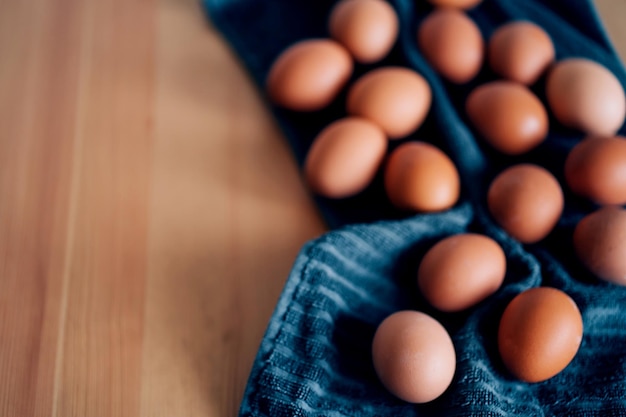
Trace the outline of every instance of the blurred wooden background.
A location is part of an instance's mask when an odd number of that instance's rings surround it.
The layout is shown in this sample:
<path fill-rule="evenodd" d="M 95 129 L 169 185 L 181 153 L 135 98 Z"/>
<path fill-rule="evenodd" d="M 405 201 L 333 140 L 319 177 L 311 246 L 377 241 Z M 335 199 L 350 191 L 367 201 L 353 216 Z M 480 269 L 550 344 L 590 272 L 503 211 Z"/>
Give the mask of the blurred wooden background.
<path fill-rule="evenodd" d="M 325 230 L 305 190 L 287 147 L 250 81 L 216 31 L 207 24 L 197 0 L 8 0 L 0 1 L 0 417 L 234 416 L 258 345 L 293 260 L 302 244 Z M 626 2 L 615 0 L 596 1 L 622 57 L 626 56 Z"/>

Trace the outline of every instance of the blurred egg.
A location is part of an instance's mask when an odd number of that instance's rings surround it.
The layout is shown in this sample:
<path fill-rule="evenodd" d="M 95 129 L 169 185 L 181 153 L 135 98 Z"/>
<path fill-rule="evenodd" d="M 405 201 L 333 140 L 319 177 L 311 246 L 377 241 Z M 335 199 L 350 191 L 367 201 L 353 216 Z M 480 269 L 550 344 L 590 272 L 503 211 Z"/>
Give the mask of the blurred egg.
<path fill-rule="evenodd" d="M 475 88 L 470 94 L 466 102 L 466 111 L 470 120 L 477 130 L 493 148 L 505 154 L 516 155 L 530 151 L 544 141 L 547 135 L 549 122 L 547 111 L 541 102 L 527 87 L 511 81 L 493 81 Z"/>
<path fill-rule="evenodd" d="M 444 312 L 452 312 L 464 310 L 480 302 L 499 289 L 504 279 L 506 270 L 506 257 L 501 247 L 491 238 L 477 234 L 458 234 L 444 239 L 435 244 L 425 255 L 420 264 L 418 271 L 418 285 L 421 292 L 431 305 Z"/>
<path fill-rule="evenodd" d="M 558 62 L 549 73 L 546 82 L 546 94 L 549 106 L 557 120 L 566 126 L 577 129 L 592 135 L 610 136 L 615 134 L 623 124 L 626 114 L 626 98 L 621 83 L 608 69 L 593 61 L 581 58 L 571 58 Z"/>
<path fill-rule="evenodd" d="M 395 206 L 403 209 L 422 212 L 429 212 L 445 210 L 453 206 L 459 198 L 460 190 L 460 180 L 458 172 L 454 164 L 446 154 L 436 147 L 430 144 L 422 142 L 408 142 L 396 148 L 388 158 L 384 174 L 385 189 L 390 200 Z"/>
<path fill-rule="evenodd" d="M 444 77 L 450 81 L 459 84 L 466 83 L 476 76 L 480 70 L 483 62 L 484 50 L 484 42 L 478 26 L 463 12 L 455 9 L 443 8 L 432 11 L 420 24 L 417 35 L 419 48 L 431 65 Z"/>
<path fill-rule="evenodd" d="M 530 164 L 519 164 L 506 169 L 495 178 L 489 188 L 487 198 L 489 211 L 500 226 L 513 237 L 523 243 L 535 243 L 548 235 L 557 223 L 563 210 L 564 198 L 560 185 L 554 176 L 544 168 Z"/>
<path fill-rule="evenodd" d="M 555 59 L 555 49 L 550 37 L 542 28 L 535 24 L 527 21 L 517 21 L 502 25 L 492 34 L 488 44 L 488 55 L 489 63 L 494 72 L 510 80 L 529 85 L 535 83 Z"/>
<path fill-rule="evenodd" d="M 449 335 L 443 326 L 433 318 L 423 313 L 415 311 L 400 311 L 389 316 L 377 328 L 372 345 L 372 357 L 375 370 L 381 382 L 392 394 L 405 401 L 412 403 L 424 403 L 432 401 L 444 393 L 450 384 L 454 376 L 456 365 L 456 356 L 453 343 Z"/>
<path fill-rule="evenodd" d="M 382 130 L 376 125 L 365 119 L 353 117 L 349 117 L 333 122 L 321 131 L 314 141 L 307 155 L 304 167 L 306 180 L 313 191 L 324 196 L 332 198 L 344 198 L 354 195 L 366 188 L 374 177 L 385 155 L 388 141 Z"/>
<path fill-rule="evenodd" d="M 599 204 L 614 204 L 621 205 L 626 204 L 626 138 L 620 137 L 589 137 L 579 143 L 570 151 L 565 164 L 565 175 L 567 183 L 573 192 L 590 199 Z"/>
<path fill-rule="evenodd" d="M 469 9 L 474 7 L 483 1 L 481 0 L 428 0 L 431 4 L 437 7 L 446 7 L 464 9 Z"/>
<path fill-rule="evenodd" d="M 606 206 L 584 217 L 576 226 L 573 237 L 573 242 L 577 255 L 586 267 L 599 278 L 618 285 L 626 286 L 626 210 L 612 206 Z"/>
<path fill-rule="evenodd" d="M 549 379 L 565 369 L 575 356 L 582 341 L 583 323 L 579 309 L 573 300 L 561 290 L 547 287 L 539 287 L 527 290 L 519 294 L 508 304 L 501 318 L 498 333 L 498 345 L 500 354 L 505 365 L 511 373 L 519 379 L 526 382 L 539 382 Z"/>
<path fill-rule="evenodd" d="M 407 68 L 397 67 L 384 67 L 370 71 L 357 80 L 350 89 L 347 99 L 347 110 L 349 114 L 367 118 L 381 126 L 389 138 L 394 139 L 406 136 L 415 131 L 423 122 L 430 108 L 431 100 L 431 90 L 429 85 L 421 75 Z"/>
<path fill-rule="evenodd" d="M 278 105 L 292 110 L 303 111 L 312 111 L 322 109 L 332 102 L 351 76 L 353 69 L 353 61 L 348 51 L 338 43 L 332 40 L 324 39 L 312 39 L 298 42 L 283 51 L 271 66 L 266 82 L 266 87 L 271 100 Z"/>
<path fill-rule="evenodd" d="M 398 18 L 394 9 L 390 4 L 382 0 L 342 0 L 335 5 L 331 12 L 329 20 L 329 30 L 331 37 L 344 45 L 352 54 L 357 61 L 363 63 L 372 63 L 380 60 L 388 54 L 396 40 L 399 27 Z"/>

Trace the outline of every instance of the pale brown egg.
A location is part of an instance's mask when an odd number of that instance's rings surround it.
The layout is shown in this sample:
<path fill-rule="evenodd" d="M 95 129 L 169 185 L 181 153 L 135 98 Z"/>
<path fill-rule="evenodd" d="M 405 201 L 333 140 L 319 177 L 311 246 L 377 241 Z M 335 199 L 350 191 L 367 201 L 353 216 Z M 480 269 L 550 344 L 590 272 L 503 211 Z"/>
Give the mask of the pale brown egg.
<path fill-rule="evenodd" d="M 399 27 L 398 18 L 394 9 L 390 4 L 382 0 L 342 0 L 333 7 L 329 20 L 329 30 L 331 37 L 344 45 L 351 53 L 356 61 L 363 63 L 371 63 L 381 60 L 389 53 L 397 38 Z"/>
<path fill-rule="evenodd" d="M 295 111 L 313 111 L 322 109 L 331 103 L 349 79 L 353 70 L 353 59 L 345 48 L 335 41 L 327 39 L 311 39 L 295 43 L 281 53 L 272 65 L 266 81 L 266 88 L 272 101 L 278 105 Z"/>
<path fill-rule="evenodd" d="M 451 383 L 456 369 L 456 355 L 453 343 L 449 335 L 443 326 L 433 318 L 423 313 L 415 311 L 400 311 L 389 316 L 378 327 L 372 343 L 372 357 L 375 370 L 381 382 L 392 394 L 405 401 L 412 403 L 424 403 L 432 401 L 444 393 Z"/>
<path fill-rule="evenodd" d="M 524 21 L 517 21 L 502 25 L 492 34 L 488 44 L 488 55 L 489 63 L 494 72 L 507 79 L 527 85 L 535 83 L 555 59 L 555 50 L 550 36 L 540 27 L 532 22 Z"/>
<path fill-rule="evenodd" d="M 468 82 L 476 76 L 480 70 L 483 62 L 484 52 L 484 42 L 478 26 L 463 12 L 455 9 L 443 8 L 431 12 L 420 24 L 417 35 L 419 48 L 429 63 L 445 78 L 454 83 L 461 84 Z"/>
<path fill-rule="evenodd" d="M 565 176 L 567 183 L 573 192 L 590 199 L 598 204 L 609 205 L 621 205 L 626 204 L 626 138 L 619 137 L 589 137 L 579 143 L 570 151 L 565 164 Z"/>
<path fill-rule="evenodd" d="M 626 210 L 613 206 L 606 206 L 584 217 L 576 226 L 573 237 L 574 246 L 579 258 L 587 268 L 599 278 L 618 285 L 626 286 Z"/>
<path fill-rule="evenodd" d="M 529 151 L 539 145 L 547 137 L 549 122 L 547 111 L 539 99 L 526 87 L 514 82 L 504 80 L 489 82 L 474 89 L 467 98 L 466 105 L 466 111 L 470 120 L 477 130 L 492 147 L 505 154 L 512 155 L 518 155 Z"/>
<path fill-rule="evenodd" d="M 407 210 L 422 212 L 431 212 L 444 210 L 450 208 L 457 202 L 460 192 L 460 180 L 458 172 L 454 164 L 446 154 L 436 147 L 430 144 L 422 142 L 407 142 L 394 150 L 389 157 L 385 168 L 384 177 L 385 188 L 390 201 L 397 207 Z"/>
<path fill-rule="evenodd" d="M 390 139 L 402 138 L 414 132 L 423 122 L 430 108 L 432 96 L 430 87 L 426 80 L 419 74 L 407 68 L 399 67 L 383 67 L 369 72 L 358 79 L 350 89 L 347 99 L 347 110 L 349 114 L 364 117 L 380 125 Z"/>
<path fill-rule="evenodd" d="M 564 291 L 547 287 L 539 287 L 527 290 L 517 295 L 507 306 L 501 318 L 498 333 L 498 345 L 500 354 L 507 369 L 520 380 L 533 383 L 546 380 L 561 372 L 574 358 L 582 341 L 583 329 L 583 320 L 576 304 Z"/>
<path fill-rule="evenodd" d="M 349 117 L 333 122 L 321 131 L 314 141 L 307 155 L 304 167 L 305 177 L 310 188 L 315 192 L 321 195 L 332 198 L 344 198 L 354 195 L 366 188 L 374 177 L 384 158 L 388 142 L 384 133 L 378 126 L 363 118 Z"/>
<path fill-rule="evenodd" d="M 554 115 L 563 125 L 580 130 L 585 133 L 592 135 L 611 136 L 617 132 L 623 124 L 626 116 L 626 97 L 621 84 L 614 74 L 603 66 L 591 60 L 580 58 L 570 58 L 557 63 L 548 75 L 546 83 L 546 93 L 548 104 Z"/>
<path fill-rule="evenodd" d="M 563 192 L 556 178 L 547 170 L 539 166 L 531 164 L 519 164 L 508 168 L 503 171 L 494 179 L 489 188 L 487 198 L 488 207 L 492 216 L 501 227 L 514 238 L 523 243 L 535 243 L 547 236 L 557 223 L 563 210 L 564 202 Z"/>
<path fill-rule="evenodd" d="M 503 282 L 506 271 L 506 257 L 500 245 L 492 239 L 484 235 L 467 233 L 450 236 L 438 242 L 426 253 L 420 264 L 418 271 L 418 285 L 421 292 L 431 305 L 444 312 L 454 312 L 464 310 L 477 304 L 498 290 Z"/>
<path fill-rule="evenodd" d="M 482 2 L 482 0 L 428 0 L 431 4 L 437 7 L 446 7 L 462 9 L 470 9 L 476 6 Z"/>

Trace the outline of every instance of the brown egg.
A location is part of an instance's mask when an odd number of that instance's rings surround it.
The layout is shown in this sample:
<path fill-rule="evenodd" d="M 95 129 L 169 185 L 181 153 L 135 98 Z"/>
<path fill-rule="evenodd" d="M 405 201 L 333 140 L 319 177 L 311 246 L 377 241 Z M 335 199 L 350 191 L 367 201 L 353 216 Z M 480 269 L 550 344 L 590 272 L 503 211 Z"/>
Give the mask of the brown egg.
<path fill-rule="evenodd" d="M 565 175 L 567 183 L 573 192 L 590 199 L 599 204 L 613 205 L 611 204 L 621 205 L 626 204 L 626 138 L 620 137 L 589 137 L 576 145 L 568 155 L 565 165 Z"/>
<path fill-rule="evenodd" d="M 583 325 L 581 314 L 575 302 L 564 292 L 554 288 L 541 287 L 530 289 L 519 294 L 508 304 L 501 318 L 498 333 L 498 345 L 500 354 L 505 365 L 514 376 L 525 382 L 538 382 L 546 380 L 561 372 L 574 358 L 582 341 Z"/>
<path fill-rule="evenodd" d="M 502 172 L 494 179 L 489 188 L 487 197 L 489 210 L 498 224 L 513 237 L 523 243 L 535 243 L 548 235 L 557 223 L 563 210 L 564 200 L 561 188 L 555 177 L 545 169 L 536 165 L 528 164 L 520 164 L 508 168 Z"/>
<path fill-rule="evenodd" d="M 446 7 L 464 9 L 469 9 L 474 7 L 483 1 L 481 0 L 428 0 L 431 4 L 437 7 Z"/>
<path fill-rule="evenodd" d="M 401 145 L 392 152 L 387 162 L 384 174 L 385 189 L 389 198 L 394 205 L 403 209 L 422 212 L 431 212 L 444 210 L 453 206 L 459 198 L 460 190 L 460 178 L 455 166 L 448 156 L 435 146 L 422 142 L 408 142 Z"/>
<path fill-rule="evenodd" d="M 599 278 L 612 283 L 624 286 L 626 285 L 626 210 L 611 205 L 600 209 L 584 217 L 576 226 L 573 237 L 574 246 L 579 258 L 587 268 Z"/>
<path fill-rule="evenodd" d="M 626 98 L 622 86 L 617 78 L 607 69 L 601 65 L 591 60 L 579 58 L 571 58 L 558 62 L 549 73 L 546 82 L 546 94 L 548 103 L 554 115 L 563 125 L 580 130 L 590 135 L 611 136 L 615 134 L 623 124 L 626 114 Z"/>
<path fill-rule="evenodd" d="M 390 4 L 382 0 L 342 0 L 335 5 L 331 12 L 329 20 L 329 30 L 331 37 L 343 44 L 352 54 L 356 60 L 362 63 L 371 63 L 381 60 L 389 53 L 397 38 L 399 27 L 398 18 L 394 9 Z"/>
<path fill-rule="evenodd" d="M 354 195 L 366 188 L 374 177 L 385 155 L 388 141 L 382 130 L 376 125 L 365 119 L 353 117 L 349 117 L 333 122 L 321 131 L 314 141 L 307 156 L 304 167 L 307 182 L 314 192 L 332 198 L 344 198 Z"/>
<path fill-rule="evenodd" d="M 444 239 L 435 244 L 425 255 L 420 264 L 418 272 L 418 285 L 422 293 L 431 305 L 444 312 L 453 312 L 460 311 L 475 305 L 497 291 L 504 279 L 506 270 L 506 257 L 501 247 L 491 238 L 477 234 L 458 234 Z"/>
<path fill-rule="evenodd" d="M 466 111 L 471 122 L 488 143 L 497 150 L 507 155 L 518 155 L 529 151 L 545 140 L 548 132 L 548 115 L 545 108 L 539 99 L 525 86 L 509 81 L 493 81 L 475 88 L 470 94 L 466 102 Z"/>
<path fill-rule="evenodd" d="M 284 51 L 273 64 L 266 81 L 266 86 L 269 96 L 277 105 L 297 111 L 312 111 L 322 109 L 332 102 L 351 76 L 353 68 L 353 62 L 351 56 L 345 48 L 335 41 L 326 39 L 312 39 L 295 43 Z"/>
<path fill-rule="evenodd" d="M 484 52 L 484 42 L 478 26 L 463 12 L 455 9 L 442 8 L 431 12 L 423 21 L 419 27 L 417 35 L 419 48 L 431 65 L 444 77 L 450 81 L 459 84 L 466 83 L 476 76 L 480 70 L 483 62 Z"/>
<path fill-rule="evenodd" d="M 430 86 L 422 76 L 408 68 L 396 67 L 385 67 L 368 72 L 356 81 L 349 91 L 347 99 L 347 110 L 349 114 L 365 117 L 381 126 L 389 138 L 394 139 L 406 136 L 415 131 L 423 122 L 430 108 L 431 100 L 431 93 Z"/>
<path fill-rule="evenodd" d="M 424 403 L 432 401 L 444 393 L 450 384 L 454 376 L 456 365 L 456 356 L 453 343 L 449 335 L 443 326 L 433 318 L 423 313 L 415 311 L 401 311 L 388 316 L 379 326 L 374 337 L 372 347 L 372 357 L 375 370 L 382 383 L 392 394 L 405 401 L 412 403 Z"/>
<path fill-rule="evenodd" d="M 488 55 L 489 63 L 494 72 L 510 80 L 529 85 L 536 82 L 555 59 L 555 49 L 550 37 L 542 28 L 535 24 L 527 21 L 517 21 L 502 25 L 494 32 L 489 41 L 488 48 Z"/>

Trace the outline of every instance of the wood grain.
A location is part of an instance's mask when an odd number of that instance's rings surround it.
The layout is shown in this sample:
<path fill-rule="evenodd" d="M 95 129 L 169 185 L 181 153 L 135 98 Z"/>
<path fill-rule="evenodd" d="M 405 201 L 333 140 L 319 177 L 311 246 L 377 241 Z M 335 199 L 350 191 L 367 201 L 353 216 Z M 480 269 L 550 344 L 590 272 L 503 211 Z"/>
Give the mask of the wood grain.
<path fill-rule="evenodd" d="M 299 180 L 294 162 L 254 89 L 223 42 L 207 24 L 198 4 L 193 1 L 70 1 L 6 2 L 0 5 L 0 196 L 0 416 L 179 416 L 235 415 L 258 344 L 293 259 L 303 242 L 323 231 L 323 226 Z"/>
<path fill-rule="evenodd" d="M 159 63 L 156 87 L 154 170 L 151 204 L 151 239 L 149 259 L 150 278 L 146 290 L 146 323 L 141 402 L 143 416 L 228 416 L 236 414 L 246 380 L 261 337 L 295 255 L 304 241 L 322 232 L 323 227 L 303 188 L 293 161 L 265 108 L 231 53 L 213 30 L 207 27 L 203 16 L 193 0 L 162 2 L 159 15 L 158 47 Z"/>
<path fill-rule="evenodd" d="M 32 0 L 28 2 L 0 0 L 0 417 L 235 416 L 256 350 L 295 256 L 304 242 L 324 232 L 324 227 L 302 183 L 288 148 L 254 87 L 226 44 L 207 22 L 196 0 Z M 626 37 L 620 16 L 626 15 L 626 3 L 610 0 L 596 1 L 621 57 L 626 56 Z"/>

